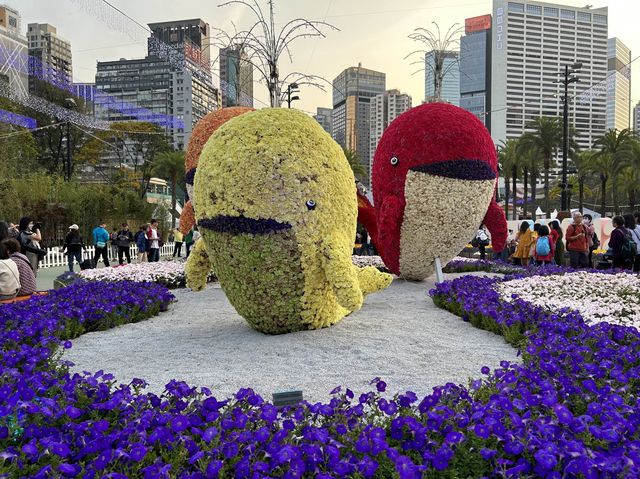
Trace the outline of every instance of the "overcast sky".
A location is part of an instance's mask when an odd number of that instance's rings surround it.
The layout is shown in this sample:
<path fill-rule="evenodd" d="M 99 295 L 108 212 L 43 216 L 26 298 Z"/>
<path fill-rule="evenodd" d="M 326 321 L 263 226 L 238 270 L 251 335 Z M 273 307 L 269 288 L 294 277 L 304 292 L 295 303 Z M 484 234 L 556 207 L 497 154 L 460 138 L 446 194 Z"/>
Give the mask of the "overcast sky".
<path fill-rule="evenodd" d="M 330 81 L 345 68 L 361 62 L 363 66 L 386 73 L 387 89 L 396 88 L 411 95 L 415 106 L 424 99 L 424 73 L 412 74 L 418 67 L 404 57 L 420 46 L 406 37 L 417 27 L 431 27 L 434 20 L 444 29 L 457 22 L 463 25 L 465 18 L 490 13 L 493 5 L 490 0 L 370 0 L 276 0 L 276 22 L 281 25 L 294 17 L 328 21 L 341 31 L 326 30 L 327 38 L 298 40 L 292 48 L 293 63 L 283 56 L 280 65 L 281 75 L 294 70 L 319 75 Z M 96 61 L 144 57 L 146 50 L 146 35 L 142 28 L 112 10 L 102 18 L 93 11 L 102 0 L 3 0 L 9 5 L 19 10 L 22 16 L 23 32 L 29 22 L 50 23 L 57 27 L 59 34 L 72 43 L 74 77 L 76 81 L 94 81 Z M 112 4 L 142 24 L 200 17 L 212 26 L 232 31 L 232 21 L 242 29 L 251 25 L 253 16 L 248 9 L 238 6 L 217 7 L 221 0 L 109 0 Z M 596 0 L 564 0 L 563 4 L 578 6 L 593 2 L 593 7 L 609 6 L 609 37 L 617 36 L 630 47 L 633 59 L 640 54 L 640 36 L 636 22 L 640 17 L 640 2 L 636 0 L 611 0 L 607 2 Z M 317 106 L 331 106 L 331 87 L 327 84 L 326 93 L 310 87 L 303 87 L 297 107 L 314 113 Z M 632 63 L 632 105 L 640 101 L 640 59 Z M 254 96 L 263 102 L 268 102 L 266 87 L 254 84 Z M 112 27 L 117 21 L 120 29 Z"/>

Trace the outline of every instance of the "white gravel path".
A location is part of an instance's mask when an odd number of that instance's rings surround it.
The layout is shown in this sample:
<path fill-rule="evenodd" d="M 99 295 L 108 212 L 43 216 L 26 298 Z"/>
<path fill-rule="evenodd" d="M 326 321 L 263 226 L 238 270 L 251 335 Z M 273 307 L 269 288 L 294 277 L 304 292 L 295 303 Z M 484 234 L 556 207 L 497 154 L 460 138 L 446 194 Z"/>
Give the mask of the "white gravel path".
<path fill-rule="evenodd" d="M 496 368 L 501 360 L 517 361 L 516 351 L 499 336 L 477 329 L 453 315 L 435 307 L 428 294 L 434 280 L 412 283 L 396 279 L 386 291 L 368 296 L 362 309 L 329 328 L 277 336 L 268 336 L 252 330 L 230 305 L 219 285 L 209 286 L 205 292 L 195 293 L 185 289 L 173 291 L 178 300 L 169 311 L 149 320 L 106 331 L 86 334 L 73 341 L 73 347 L 65 352 L 64 358 L 77 364 L 71 371 L 95 371 L 102 369 L 115 375 L 117 381 L 128 383 L 134 376 L 148 381 L 150 392 L 161 393 L 166 383 L 175 378 L 186 381 L 190 386 L 208 386 L 218 398 L 228 397 L 242 387 L 251 387 L 270 400 L 272 392 L 303 389 L 305 399 L 312 401 L 328 400 L 328 392 L 338 385 L 345 385 L 357 392 L 369 392 L 371 379 L 377 376 L 384 378 L 392 392 L 414 391 L 420 395 L 431 393 L 432 387 L 450 382 L 467 385 L 469 378 L 478 378 L 483 364 Z M 447 278 L 460 275 L 448 274 Z"/>

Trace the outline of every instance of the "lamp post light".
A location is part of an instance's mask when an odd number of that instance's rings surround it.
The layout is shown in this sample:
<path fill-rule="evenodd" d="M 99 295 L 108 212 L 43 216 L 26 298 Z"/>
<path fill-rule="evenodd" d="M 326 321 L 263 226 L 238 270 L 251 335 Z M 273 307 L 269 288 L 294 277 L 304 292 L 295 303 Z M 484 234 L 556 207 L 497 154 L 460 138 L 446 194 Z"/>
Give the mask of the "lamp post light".
<path fill-rule="evenodd" d="M 291 103 L 296 100 L 297 100 L 301 99 L 296 95 L 292 96 L 292 93 L 299 92 L 298 85 L 296 82 L 289 84 L 287 88 L 287 100 L 288 108 L 291 108 Z"/>
<path fill-rule="evenodd" d="M 564 85 L 563 108 L 563 139 L 562 162 L 561 206 L 561 211 L 567 211 L 568 207 L 568 193 L 567 189 L 568 185 L 567 175 L 568 139 L 569 134 L 568 107 L 569 103 L 568 92 L 568 86 L 572 83 L 579 82 L 579 78 L 571 75 L 578 72 L 582 66 L 582 62 L 577 62 L 570 66 L 566 65 L 563 72 L 561 72 L 563 79 L 559 81 Z"/>
<path fill-rule="evenodd" d="M 71 145 L 71 138 L 70 134 L 71 130 L 71 123 L 70 119 L 67 119 L 66 126 L 66 158 L 64 176 L 66 181 L 70 181 L 72 174 L 72 168 Z M 74 108 L 77 106 L 76 101 L 72 98 L 65 98 L 65 105 L 69 105 L 70 108 Z"/>

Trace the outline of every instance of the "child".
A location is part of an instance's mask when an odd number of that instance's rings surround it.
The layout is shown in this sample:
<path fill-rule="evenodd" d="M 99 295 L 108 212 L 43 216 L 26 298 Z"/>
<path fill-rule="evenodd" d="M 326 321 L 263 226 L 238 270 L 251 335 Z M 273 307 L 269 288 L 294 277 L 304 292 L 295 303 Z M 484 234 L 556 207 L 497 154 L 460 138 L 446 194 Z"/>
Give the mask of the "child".
<path fill-rule="evenodd" d="M 538 232 L 538 237 L 535 244 L 535 251 L 534 255 L 537 266 L 539 266 L 552 263 L 554 261 L 555 251 L 555 245 L 557 237 L 557 232 L 554 230 L 550 231 L 549 227 L 545 225 L 540 225 Z"/>

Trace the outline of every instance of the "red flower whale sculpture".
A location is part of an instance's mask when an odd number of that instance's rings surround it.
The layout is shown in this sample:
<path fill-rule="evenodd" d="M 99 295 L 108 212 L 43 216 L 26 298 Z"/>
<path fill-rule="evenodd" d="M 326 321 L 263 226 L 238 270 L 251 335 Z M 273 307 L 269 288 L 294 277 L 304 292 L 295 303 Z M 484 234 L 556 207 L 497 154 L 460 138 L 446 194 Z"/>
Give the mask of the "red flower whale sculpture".
<path fill-rule="evenodd" d="M 481 223 L 485 224 L 491 233 L 493 249 L 500 252 L 505 245 L 508 232 L 505 215 L 494 199 L 498 170 L 496 151 L 490 135 L 484 126 L 473 114 L 450 104 L 432 103 L 416 107 L 402 114 L 391 123 L 382 136 L 375 153 L 372 172 L 372 187 L 375 207 L 363 196 L 359 194 L 359 222 L 365 226 L 385 264 L 391 272 L 407 279 L 421 280 L 435 272 L 435 258 L 440 257 L 444 263 L 460 252 L 473 236 Z"/>

